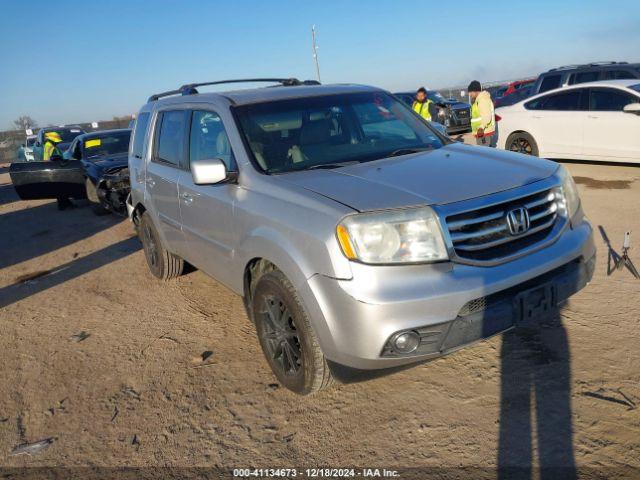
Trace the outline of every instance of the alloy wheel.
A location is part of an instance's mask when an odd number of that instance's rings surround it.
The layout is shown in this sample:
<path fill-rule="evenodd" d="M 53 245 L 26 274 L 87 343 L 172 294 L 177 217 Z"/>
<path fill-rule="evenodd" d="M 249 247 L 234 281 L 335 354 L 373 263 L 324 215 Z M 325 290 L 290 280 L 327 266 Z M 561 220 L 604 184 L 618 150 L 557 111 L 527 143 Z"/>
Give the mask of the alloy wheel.
<path fill-rule="evenodd" d="M 533 155 L 533 149 L 530 143 L 524 138 L 520 137 L 516 137 L 511 143 L 509 147 L 510 151 L 529 155 Z"/>
<path fill-rule="evenodd" d="M 263 309 L 260 313 L 263 317 L 263 322 L 264 328 L 263 337 L 269 354 L 283 374 L 289 376 L 296 375 L 302 367 L 302 355 L 300 342 L 291 313 L 282 300 L 281 300 L 272 295 L 264 298 L 264 304 Z"/>

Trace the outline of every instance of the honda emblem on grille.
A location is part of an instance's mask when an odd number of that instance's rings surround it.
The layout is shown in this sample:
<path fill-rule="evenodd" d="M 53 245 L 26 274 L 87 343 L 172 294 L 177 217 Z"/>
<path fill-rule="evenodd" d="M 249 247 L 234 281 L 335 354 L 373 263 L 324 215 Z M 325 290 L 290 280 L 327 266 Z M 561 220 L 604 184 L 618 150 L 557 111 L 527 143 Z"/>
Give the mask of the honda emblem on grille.
<path fill-rule="evenodd" d="M 519 235 L 524 233 L 529 230 L 530 226 L 530 221 L 529 214 L 527 209 L 523 207 L 519 207 L 512 210 L 507 213 L 507 222 L 511 235 Z"/>

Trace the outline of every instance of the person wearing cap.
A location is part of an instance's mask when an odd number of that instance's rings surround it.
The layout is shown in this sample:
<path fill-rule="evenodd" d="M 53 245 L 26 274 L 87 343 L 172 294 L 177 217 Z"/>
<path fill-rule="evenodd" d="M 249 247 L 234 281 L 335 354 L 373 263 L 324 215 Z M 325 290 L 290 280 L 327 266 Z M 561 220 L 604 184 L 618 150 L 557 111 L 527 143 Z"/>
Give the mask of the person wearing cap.
<path fill-rule="evenodd" d="M 477 145 L 481 145 L 495 147 L 497 143 L 496 121 L 493 102 L 488 91 L 482 90 L 480 82 L 473 80 L 468 87 L 468 93 L 473 102 L 471 109 L 471 123 L 472 133 L 476 139 Z"/>
<path fill-rule="evenodd" d="M 421 87 L 416 91 L 415 99 L 412 105 L 412 109 L 419 115 L 429 122 L 432 118 L 431 108 L 432 110 L 433 103 L 427 96 L 427 91 L 425 87 Z"/>
<path fill-rule="evenodd" d="M 62 154 L 57 146 L 62 140 L 58 132 L 53 131 L 45 133 L 44 138 L 43 161 L 50 161 L 54 157 L 61 157 Z"/>

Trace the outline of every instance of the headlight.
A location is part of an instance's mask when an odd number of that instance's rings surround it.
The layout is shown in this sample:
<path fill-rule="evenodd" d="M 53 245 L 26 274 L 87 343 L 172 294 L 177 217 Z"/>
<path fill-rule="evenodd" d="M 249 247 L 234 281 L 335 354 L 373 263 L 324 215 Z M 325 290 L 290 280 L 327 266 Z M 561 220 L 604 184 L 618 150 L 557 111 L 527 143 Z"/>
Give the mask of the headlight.
<path fill-rule="evenodd" d="M 568 219 L 572 218 L 578 210 L 580 203 L 580 197 L 575 183 L 572 177 L 563 165 L 562 167 L 561 165 L 558 173 L 562 180 L 562 195 L 564 203 L 558 206 L 565 209 L 565 213 Z"/>
<path fill-rule="evenodd" d="M 347 258 L 370 264 L 394 264 L 445 261 L 448 257 L 437 216 L 431 208 L 427 207 L 409 209 L 349 215 L 336 228 L 337 237 L 343 252 Z"/>

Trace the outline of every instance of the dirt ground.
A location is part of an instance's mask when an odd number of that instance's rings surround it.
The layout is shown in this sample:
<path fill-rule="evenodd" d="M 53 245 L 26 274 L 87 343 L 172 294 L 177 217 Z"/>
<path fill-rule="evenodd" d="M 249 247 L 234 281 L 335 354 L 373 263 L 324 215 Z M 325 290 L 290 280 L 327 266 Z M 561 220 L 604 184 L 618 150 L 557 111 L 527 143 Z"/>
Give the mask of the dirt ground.
<path fill-rule="evenodd" d="M 567 164 L 579 184 L 585 210 L 593 222 L 599 255 L 593 282 L 570 301 L 559 317 L 536 328 L 517 330 L 428 363 L 368 381 L 344 384 L 314 396 L 299 397 L 279 387 L 267 366 L 240 299 L 197 270 L 165 284 L 149 275 L 140 245 L 127 219 L 95 216 L 84 203 L 72 211 L 58 211 L 54 201 L 18 201 L 5 166 L 0 166 L 0 467 L 45 466 L 112 466 L 219 467 L 228 472 L 231 467 L 438 467 L 442 477 L 457 477 L 459 467 L 473 467 L 491 477 L 499 466 L 564 466 L 569 479 L 576 468 L 583 477 L 631 477 L 640 473 L 640 282 L 623 270 L 607 276 L 607 251 L 603 231 L 619 253 L 625 229 L 633 231 L 631 256 L 640 268 L 640 168 L 607 165 Z M 31 455 L 11 454 L 16 445 L 52 438 L 49 447 Z"/>

